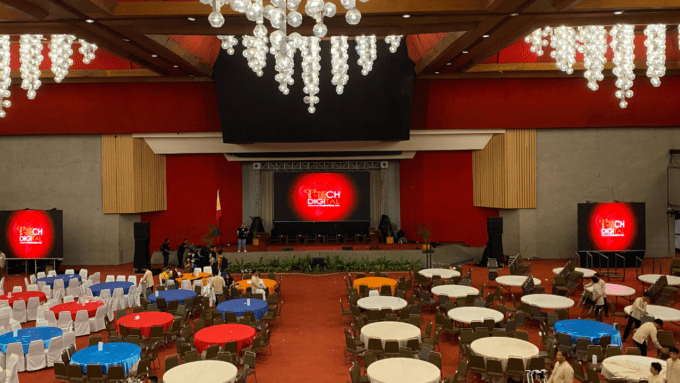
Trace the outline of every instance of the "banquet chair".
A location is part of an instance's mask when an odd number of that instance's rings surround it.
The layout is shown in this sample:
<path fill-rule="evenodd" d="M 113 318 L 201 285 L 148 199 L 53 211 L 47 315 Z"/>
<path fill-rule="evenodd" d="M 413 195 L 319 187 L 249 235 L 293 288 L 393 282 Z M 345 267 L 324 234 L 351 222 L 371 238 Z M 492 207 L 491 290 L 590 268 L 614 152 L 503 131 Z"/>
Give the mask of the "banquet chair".
<path fill-rule="evenodd" d="M 125 309 L 118 309 L 115 314 L 116 320 L 120 320 L 123 317 L 127 315 L 127 313 Z"/>
<path fill-rule="evenodd" d="M 162 326 L 158 325 L 151 326 L 149 340 L 151 342 L 155 342 L 155 347 L 157 348 L 159 343 L 165 345 L 165 333 Z"/>
<path fill-rule="evenodd" d="M 62 346 L 64 348 L 68 348 L 70 352 L 72 349 L 74 353 L 76 349 L 76 339 L 75 332 L 71 331 L 72 332 L 68 332 L 64 333 L 63 337 Z M 71 351 L 68 355 L 72 355 Z"/>
<path fill-rule="evenodd" d="M 28 287 L 30 284 L 30 283 L 27 277 L 24 277 L 24 284 L 26 287 L 27 289 Z"/>
<path fill-rule="evenodd" d="M 191 351 L 187 351 L 184 355 L 183 360 L 184 358 L 184 363 L 195 362 L 199 361 L 200 359 L 198 354 L 197 351 L 193 350 Z"/>
<path fill-rule="evenodd" d="M 400 349 L 399 342 L 396 340 L 386 340 L 383 352 L 384 358 L 399 357 L 400 355 Z"/>
<path fill-rule="evenodd" d="M 93 284 L 97 284 L 101 283 L 101 274 L 100 272 L 96 272 L 91 276 L 87 279 L 92 280 Z"/>
<path fill-rule="evenodd" d="M 56 279 L 54 282 L 52 290 L 52 298 L 55 299 L 61 299 L 64 297 L 65 293 L 64 281 L 61 279 Z"/>
<path fill-rule="evenodd" d="M 28 304 L 26 310 L 27 321 L 35 321 L 37 317 L 38 312 L 38 308 L 40 305 L 40 301 L 38 297 L 30 297 L 28 300 Z"/>
<path fill-rule="evenodd" d="M 60 361 L 60 355 L 63 350 L 63 336 L 59 336 L 51 339 L 49 345 L 47 349 L 43 351 L 47 367 L 52 367 L 56 362 Z"/>
<path fill-rule="evenodd" d="M 26 371 L 34 371 L 42 369 L 47 367 L 46 362 L 44 342 L 42 339 L 30 341 L 28 352 L 26 356 Z"/>
<path fill-rule="evenodd" d="M 588 366 L 594 369 L 599 372 L 601 369 L 601 364 L 604 359 L 602 348 L 598 345 L 590 345 L 587 349 L 587 357 L 586 361 L 588 362 Z M 594 355 L 596 362 L 595 364 L 592 363 Z"/>
<path fill-rule="evenodd" d="M 438 348 L 439 347 L 439 343 L 440 329 L 436 327 L 434 335 L 432 338 L 427 338 L 422 340 L 422 344 L 423 346 L 427 346 L 433 349 L 434 350 Z"/>
<path fill-rule="evenodd" d="M 107 375 L 107 383 L 124 383 L 127 379 L 123 365 L 114 365 L 109 367 L 108 366 Z"/>
<path fill-rule="evenodd" d="M 115 282 L 115 276 L 113 275 L 107 275 L 105 281 L 106 282 Z"/>
<path fill-rule="evenodd" d="M 37 279 L 44 278 L 47 276 L 45 272 L 43 271 L 41 271 L 37 273 Z"/>
<path fill-rule="evenodd" d="M 59 314 L 57 326 L 58 327 L 65 333 L 71 331 L 72 331 L 73 325 L 71 314 L 71 313 L 67 311 L 63 311 L 59 313 Z"/>
<path fill-rule="evenodd" d="M 506 371 L 508 378 L 512 377 L 519 378 L 518 380 L 522 381 L 524 377 L 525 373 L 524 361 L 521 357 L 515 356 L 509 356 L 507 364 Z"/>
<path fill-rule="evenodd" d="M 57 381 L 68 381 L 68 377 L 67 366 L 64 362 L 58 361 L 54 363 L 54 380 Z"/>
<path fill-rule="evenodd" d="M 90 383 L 99 382 L 103 382 L 104 380 L 104 375 L 102 371 L 101 366 L 100 364 L 88 364 L 86 368 L 86 377 L 88 382 Z"/>
<path fill-rule="evenodd" d="M 52 292 L 51 288 L 47 285 L 45 285 L 39 290 L 41 291 L 44 293 L 45 293 L 47 300 L 52 299 Z M 43 281 L 42 283 L 44 283 Z"/>
<path fill-rule="evenodd" d="M 586 367 L 587 377 L 588 382 L 591 383 L 607 383 L 607 381 L 600 380 L 599 377 L 598 372 L 594 369 L 590 367 Z"/>
<path fill-rule="evenodd" d="M 23 290 L 22 286 L 14 286 L 12 292 L 13 293 L 22 292 Z"/>
<path fill-rule="evenodd" d="M 124 275 L 119 275 L 117 276 L 115 281 L 118 282 L 125 282 L 126 280 L 126 276 Z"/>
<path fill-rule="evenodd" d="M 74 322 L 76 336 L 82 336 L 89 335 L 91 332 L 90 327 L 90 323 L 88 313 L 86 310 L 80 310 L 76 312 L 75 324 Z M 60 315 L 61 318 L 61 312 Z"/>
<path fill-rule="evenodd" d="M 36 284 L 29 284 L 27 287 L 27 291 L 32 291 L 36 292 L 39 291 L 38 285 Z"/>
<path fill-rule="evenodd" d="M 605 358 L 610 358 L 608 357 L 622 355 L 622 352 L 621 347 L 611 344 L 609 345 L 608 345 L 606 349 Z"/>
<path fill-rule="evenodd" d="M 583 361 L 585 361 L 588 354 L 588 349 L 592 342 L 590 338 L 582 337 L 581 337 L 577 339 L 577 341 L 575 350 L 575 354 L 578 360 Z"/>
<path fill-rule="evenodd" d="M 127 281 L 133 283 L 133 285 L 137 285 L 137 277 L 135 275 L 131 275 L 127 277 Z"/>
<path fill-rule="evenodd" d="M 81 292 L 80 287 L 80 282 L 76 279 L 71 279 L 69 282 L 68 289 L 67 287 L 66 292 L 69 296 L 78 297 L 79 297 Z"/>
<path fill-rule="evenodd" d="M 66 275 L 71 275 L 75 274 L 75 270 L 73 269 L 67 269 L 65 272 Z"/>
<path fill-rule="evenodd" d="M 44 313 L 44 317 L 48 327 L 58 327 L 58 322 L 56 318 L 55 313 L 51 310 L 46 310 Z"/>
<path fill-rule="evenodd" d="M 88 280 L 88 270 L 83 268 L 79 270 L 79 274 L 81 277 L 81 281 L 85 281 Z"/>
<path fill-rule="evenodd" d="M 123 288 L 115 288 L 113 292 L 112 299 L 115 305 L 115 309 L 125 309 L 127 306 Z"/>
<path fill-rule="evenodd" d="M 641 350 L 637 347 L 628 347 L 626 350 L 626 355 L 634 355 L 641 356 Z"/>
<path fill-rule="evenodd" d="M 11 367 L 10 362 L 12 355 L 17 355 L 18 359 L 16 363 L 16 371 L 21 372 L 25 371 L 25 360 L 23 348 L 22 344 L 19 342 L 16 342 L 8 344 L 6 354 L 5 352 L 7 370 Z"/>
<path fill-rule="evenodd" d="M 49 307 L 46 305 L 40 305 L 37 307 L 35 320 L 36 322 L 35 327 L 43 327 L 48 326 L 48 323 L 45 317 L 45 312 L 49 310 Z"/>
<path fill-rule="evenodd" d="M 74 296 L 70 295 L 68 295 L 64 297 L 63 300 L 64 303 L 70 303 L 75 301 L 75 300 Z"/>
<path fill-rule="evenodd" d="M 76 364 L 70 364 L 67 366 L 68 378 L 69 382 L 74 382 L 79 383 L 85 382 L 86 378 L 82 371 L 81 366 Z"/>
<path fill-rule="evenodd" d="M 23 354 L 21 358 L 16 354 L 15 354 L 7 360 L 7 368 L 5 372 L 5 383 L 19 383 L 18 374 L 20 368 L 23 361 Z M 4 372 L 0 372 L 1 375 Z"/>
<path fill-rule="evenodd" d="M 515 338 L 526 341 L 530 341 L 529 340 L 528 332 L 523 330 L 516 330 L 515 334 Z M 571 350 L 571 344 L 570 347 L 568 355 L 569 354 L 570 356 Z"/>
<path fill-rule="evenodd" d="M 57 274 L 55 270 L 50 270 L 47 275 L 48 276 L 56 276 Z"/>
<path fill-rule="evenodd" d="M 14 320 L 15 320 L 20 323 L 26 323 L 27 319 L 26 302 L 22 300 L 16 300 L 13 304 L 12 311 Z"/>
<path fill-rule="evenodd" d="M 186 290 L 192 290 L 191 283 L 191 281 L 186 279 L 185 279 L 181 281 L 181 289 Z"/>

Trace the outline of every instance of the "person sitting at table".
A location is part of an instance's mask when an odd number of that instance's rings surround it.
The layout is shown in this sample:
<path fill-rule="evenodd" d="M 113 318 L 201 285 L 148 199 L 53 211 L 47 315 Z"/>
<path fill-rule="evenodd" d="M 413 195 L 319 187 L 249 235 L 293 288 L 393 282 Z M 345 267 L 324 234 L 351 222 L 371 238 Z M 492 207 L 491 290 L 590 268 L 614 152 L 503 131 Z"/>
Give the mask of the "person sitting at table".
<path fill-rule="evenodd" d="M 660 373 L 662 369 L 661 364 L 657 362 L 652 362 L 650 368 L 650 372 L 651 374 L 648 379 L 648 383 L 664 383 L 664 378 Z"/>
<path fill-rule="evenodd" d="M 251 287 L 253 294 L 260 293 L 266 296 L 266 286 L 262 280 L 260 278 L 260 272 L 257 270 L 255 270 L 251 278 Z"/>
<path fill-rule="evenodd" d="M 143 270 L 144 270 L 144 274 L 140 282 L 141 287 L 142 285 L 143 291 L 149 288 L 153 291 L 154 289 L 154 283 L 152 271 L 145 267 Z"/>
<path fill-rule="evenodd" d="M 550 377 L 547 381 L 547 383 L 573 383 L 574 377 L 574 370 L 561 351 L 557 351 L 556 356 L 556 360 L 554 368 L 552 373 Z"/>
<path fill-rule="evenodd" d="M 170 267 L 165 267 L 164 271 L 160 274 L 159 279 L 161 284 L 167 286 L 167 281 L 170 277 L 171 279 L 171 274 L 172 274 L 169 268 Z"/>
<path fill-rule="evenodd" d="M 633 336 L 633 341 L 636 346 L 640 349 L 642 356 L 647 356 L 648 338 L 650 338 L 657 349 L 661 349 L 662 347 L 657 339 L 657 331 L 663 327 L 663 322 L 661 319 L 657 319 L 652 322 L 648 322 L 639 327 Z"/>
<path fill-rule="evenodd" d="M 224 277 L 225 281 L 225 286 L 228 290 L 232 288 L 235 282 L 234 278 L 232 277 L 228 271 L 225 271 Z"/>
<path fill-rule="evenodd" d="M 193 261 L 193 255 L 194 255 L 193 251 L 190 251 L 185 260 L 184 269 L 184 273 L 192 273 L 194 268 Z"/>
<path fill-rule="evenodd" d="M 669 349 L 669 354 L 670 358 L 667 360 L 666 371 L 666 383 L 680 383 L 680 362 L 678 359 L 678 348 L 672 345 Z"/>
<path fill-rule="evenodd" d="M 623 340 L 625 343 L 634 323 L 636 328 L 639 328 L 641 323 L 640 321 L 644 314 L 647 314 L 647 306 L 650 300 L 650 298 L 646 296 L 642 296 L 635 299 L 635 300 L 631 308 L 631 311 L 627 321 L 626 327 L 623 336 Z"/>

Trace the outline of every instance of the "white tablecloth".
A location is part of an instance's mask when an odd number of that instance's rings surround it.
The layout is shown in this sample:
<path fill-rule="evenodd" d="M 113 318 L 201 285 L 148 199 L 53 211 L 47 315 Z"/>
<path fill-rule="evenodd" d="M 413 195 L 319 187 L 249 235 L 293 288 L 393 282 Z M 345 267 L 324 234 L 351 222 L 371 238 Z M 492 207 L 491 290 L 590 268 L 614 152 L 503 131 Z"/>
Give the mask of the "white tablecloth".
<path fill-rule="evenodd" d="M 643 274 L 638 277 L 639 280 L 645 283 L 652 284 L 656 282 L 662 274 Z M 668 281 L 668 285 L 675 286 L 676 286 L 680 285 L 680 277 L 668 275 L 666 275 L 667 281 Z"/>
<path fill-rule="evenodd" d="M 554 295 L 550 294 L 530 294 L 521 297 L 521 301 L 528 304 L 537 306 L 544 309 L 567 309 L 574 306 L 575 302 L 571 299 L 563 296 Z"/>
<path fill-rule="evenodd" d="M 409 358 L 388 358 L 371 363 L 367 370 L 367 375 L 372 383 L 436 383 L 440 382 L 441 371 L 431 363 L 417 359 Z"/>
<path fill-rule="evenodd" d="M 441 285 L 439 286 L 433 287 L 431 291 L 435 295 L 440 295 L 444 294 L 449 296 L 449 298 L 464 298 L 468 295 L 479 295 L 479 290 L 473 287 L 462 285 Z"/>
<path fill-rule="evenodd" d="M 657 362 L 661 364 L 662 368 L 661 375 L 665 377 L 666 373 L 666 362 L 663 360 L 647 357 L 632 355 L 620 355 L 607 358 L 602 362 L 602 374 L 605 378 L 610 379 L 613 377 L 625 378 L 630 382 L 637 382 L 641 379 L 647 379 L 651 375 L 650 368 L 652 362 Z"/>
<path fill-rule="evenodd" d="M 357 305 L 361 308 L 366 310 L 375 309 L 389 308 L 393 310 L 400 310 L 406 307 L 408 302 L 405 300 L 398 297 L 386 296 L 372 296 L 364 298 L 358 300 Z"/>
<path fill-rule="evenodd" d="M 500 276 L 496 278 L 496 282 L 502 285 L 513 287 L 519 287 L 523 285 L 527 278 L 527 276 L 515 275 L 508 275 L 506 276 Z M 534 285 L 541 285 L 541 280 L 537 278 L 533 278 Z"/>
<path fill-rule="evenodd" d="M 647 310 L 650 316 L 651 314 L 656 319 L 660 319 L 664 321 L 673 322 L 680 321 L 680 310 L 668 307 L 655 305 L 647 305 Z M 624 307 L 624 312 L 629 315 L 632 309 L 632 305 Z"/>
<path fill-rule="evenodd" d="M 383 348 L 387 340 L 398 340 L 401 347 L 406 347 L 407 340 L 413 338 L 421 339 L 421 333 L 420 328 L 410 324 L 390 321 L 392 322 L 379 322 L 366 325 L 361 329 L 360 339 L 365 345 L 367 347 L 369 338 L 377 338 L 381 339 Z"/>
<path fill-rule="evenodd" d="M 473 321 L 482 321 L 486 318 L 493 318 L 496 323 L 502 321 L 504 317 L 499 311 L 493 309 L 482 307 L 467 306 L 465 307 L 460 307 L 449 310 L 448 313 L 449 318 L 457 322 L 469 324 Z"/>
<path fill-rule="evenodd" d="M 576 267 L 574 271 L 575 271 L 583 273 L 583 277 L 586 278 L 591 278 L 596 272 L 597 271 L 585 268 Z M 554 268 L 553 271 L 554 274 L 559 274 L 564 269 L 561 267 L 557 268 Z"/>
<path fill-rule="evenodd" d="M 238 369 L 233 364 L 221 361 L 211 360 L 206 361 L 200 361 L 182 364 L 164 373 L 163 379 L 163 383 L 204 383 L 208 382 L 215 383 L 234 383 Z"/>
<path fill-rule="evenodd" d="M 428 278 L 432 278 L 433 275 L 438 275 L 445 279 L 456 277 L 461 275 L 458 271 L 454 270 L 439 268 L 433 268 L 429 269 L 424 269 L 419 271 L 419 274 Z"/>
<path fill-rule="evenodd" d="M 507 366 L 507 361 L 510 356 L 522 358 L 527 366 L 529 361 L 532 357 L 538 356 L 539 350 L 536 346 L 529 342 L 514 338 L 504 337 L 489 337 L 476 340 L 471 343 L 471 348 L 473 352 L 484 357 L 484 359 L 491 358 L 500 360 L 504 370 Z"/>
<path fill-rule="evenodd" d="M 635 289 L 627 286 L 617 284 L 613 284 L 607 283 L 605 292 L 607 296 L 630 296 L 635 294 Z M 592 293 L 592 286 L 585 289 Z"/>

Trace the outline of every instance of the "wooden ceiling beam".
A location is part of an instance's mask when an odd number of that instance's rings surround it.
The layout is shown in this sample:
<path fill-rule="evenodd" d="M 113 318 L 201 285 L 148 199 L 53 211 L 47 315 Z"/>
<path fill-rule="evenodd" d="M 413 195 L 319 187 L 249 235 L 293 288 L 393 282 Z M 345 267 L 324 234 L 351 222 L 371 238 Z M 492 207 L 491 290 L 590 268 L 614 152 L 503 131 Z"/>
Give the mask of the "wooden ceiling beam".
<path fill-rule="evenodd" d="M 213 72 L 211 67 L 192 54 L 179 44 L 165 35 L 150 35 L 145 39 L 135 36 L 135 40 L 154 52 L 160 57 L 169 61 L 190 73 L 198 76 L 211 77 Z"/>
<path fill-rule="evenodd" d="M 49 16 L 49 12 L 43 8 L 36 5 L 23 0 L 0 0 L 0 4 L 12 9 L 32 19 L 43 20 Z"/>
<path fill-rule="evenodd" d="M 104 83 L 127 82 L 193 82 L 212 81 L 210 78 L 166 76 L 161 76 L 151 70 L 145 69 L 126 69 L 124 70 L 70 70 L 67 76 L 62 80 L 61 84 L 68 83 Z M 43 70 L 40 79 L 43 84 L 55 84 L 54 75 L 50 70 Z M 14 70 L 11 74 L 12 83 L 17 85 L 21 83 L 20 73 Z"/>
<path fill-rule="evenodd" d="M 559 11 L 563 11 L 571 9 L 583 1 L 584 0 L 553 0 L 552 5 L 555 10 Z"/>

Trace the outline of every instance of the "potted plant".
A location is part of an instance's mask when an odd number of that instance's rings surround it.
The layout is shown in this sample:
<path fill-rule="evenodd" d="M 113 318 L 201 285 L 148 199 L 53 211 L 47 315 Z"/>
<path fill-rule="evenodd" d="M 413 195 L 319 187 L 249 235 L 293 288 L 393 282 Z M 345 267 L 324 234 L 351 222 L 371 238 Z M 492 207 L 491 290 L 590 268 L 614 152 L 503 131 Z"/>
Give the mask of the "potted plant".
<path fill-rule="evenodd" d="M 429 250 L 430 246 L 429 242 L 429 238 L 431 234 L 431 230 L 430 229 L 431 223 L 428 223 L 423 225 L 416 223 L 414 223 L 414 227 L 415 225 L 417 229 L 417 234 L 423 238 L 424 243 L 422 247 L 423 250 Z"/>
<path fill-rule="evenodd" d="M 217 236 L 217 226 L 213 224 L 209 225 L 209 230 L 207 234 L 202 237 L 202 240 L 207 246 L 212 248 L 214 246 L 214 242 Z"/>
<path fill-rule="evenodd" d="M 385 224 L 386 228 L 386 244 L 390 244 L 388 245 L 394 244 L 394 227 L 388 217 Z"/>
<path fill-rule="evenodd" d="M 261 218 L 257 217 L 253 218 L 252 216 L 251 218 L 252 220 L 254 225 L 253 226 L 252 235 L 253 233 L 252 245 L 255 246 L 259 246 L 259 240 L 258 235 L 259 231 L 259 227 L 261 223 Z"/>

